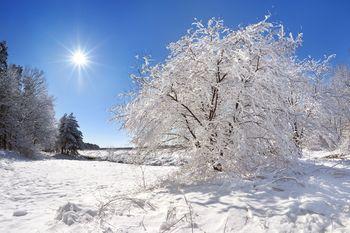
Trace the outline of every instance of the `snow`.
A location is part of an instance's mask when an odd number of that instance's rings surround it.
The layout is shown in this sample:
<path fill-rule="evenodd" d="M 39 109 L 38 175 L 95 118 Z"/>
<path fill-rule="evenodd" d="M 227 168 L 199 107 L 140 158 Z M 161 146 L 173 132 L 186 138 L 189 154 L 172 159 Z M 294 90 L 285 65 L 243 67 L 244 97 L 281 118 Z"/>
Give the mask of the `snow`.
<path fill-rule="evenodd" d="M 14 216 L 18 216 L 16 217 L 20 216 L 23 216 L 27 214 L 27 211 L 25 210 L 18 210 L 14 212 L 13 215 Z"/>
<path fill-rule="evenodd" d="M 139 216 L 130 225 L 137 226 L 141 220 L 148 232 L 161 232 L 167 229 L 173 232 L 191 232 L 193 224 L 195 232 L 325 232 L 350 232 L 350 199 L 349 162 L 333 167 L 336 163 L 331 161 L 316 163 L 307 160 L 300 165 L 301 167 L 289 173 L 281 174 L 279 178 L 273 176 L 251 181 L 234 180 L 225 183 L 203 184 L 181 187 L 171 187 L 147 194 L 143 193 L 139 195 L 156 206 L 156 211 L 149 211 L 145 214 L 142 210 L 134 209 L 132 213 Z M 110 225 L 125 221 L 123 216 L 119 215 L 110 220 Z M 192 209 L 193 221 L 190 225 L 190 209 Z M 137 228 L 128 232 L 139 232 L 142 228 Z M 166 218 L 169 214 L 177 217 Z"/>
<path fill-rule="evenodd" d="M 91 221 L 97 214 L 97 210 L 93 210 L 88 208 L 84 208 L 79 205 L 72 203 L 68 202 L 68 203 L 64 205 L 59 208 L 58 213 L 56 219 L 63 222 L 67 225 L 71 225 L 78 222 L 80 223 L 88 221 Z"/>
<path fill-rule="evenodd" d="M 136 150 L 123 150 L 107 149 L 105 150 L 83 150 L 79 151 L 80 154 L 88 158 L 104 160 L 114 162 L 130 164 L 140 164 L 156 166 L 180 166 L 186 163 L 186 159 L 184 151 L 180 152 L 178 150 L 175 154 L 171 149 L 162 149 L 158 152 L 147 153 L 147 154 L 140 156 Z M 141 159 L 138 157 L 142 157 Z"/>
<path fill-rule="evenodd" d="M 35 160 L 37 161 L 24 160 L 16 156 L 12 159 L 8 159 L 9 155 L 2 159 L 1 158 L 5 156 L 0 152 L 0 220 L 0 232 L 14 232 L 18 233 L 39 232 L 49 232 L 52 227 L 57 228 L 57 222 L 56 218 L 58 209 L 70 202 L 77 204 L 81 204 L 80 209 L 84 206 L 93 206 L 95 210 L 100 200 L 104 200 L 107 195 L 130 191 L 138 188 L 141 183 L 140 177 L 141 172 L 138 166 L 99 161 L 61 160 L 49 159 L 51 160 Z M 175 169 L 171 167 L 148 167 L 145 170 L 148 182 L 153 182 L 159 177 L 165 176 L 169 171 Z M 13 214 L 18 211 L 26 211 L 27 215 L 20 217 L 14 217 Z"/>
<path fill-rule="evenodd" d="M 106 161 L 61 160 L 51 159 L 33 161 L 29 160 L 4 158 L 0 160 L 0 232 L 141 232 L 242 232 L 350 232 L 350 161 L 346 159 L 325 159 L 332 152 L 319 152 L 305 151 L 305 159 L 300 161 L 300 165 L 277 173 L 260 176 L 253 180 L 228 179 L 190 185 L 179 185 L 172 182 L 166 182 L 161 186 L 152 188 L 159 178 L 163 178 L 175 171 L 176 167 L 166 166 L 144 166 L 146 184 L 149 189 L 142 189 L 141 167 L 135 165 L 114 163 Z"/>

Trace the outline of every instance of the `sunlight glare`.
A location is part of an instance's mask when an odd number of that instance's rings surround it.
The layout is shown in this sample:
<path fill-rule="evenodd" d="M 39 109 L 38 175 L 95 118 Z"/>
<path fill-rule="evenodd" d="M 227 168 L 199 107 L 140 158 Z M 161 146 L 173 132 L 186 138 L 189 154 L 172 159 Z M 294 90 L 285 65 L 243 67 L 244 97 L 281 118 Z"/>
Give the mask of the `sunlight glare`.
<path fill-rule="evenodd" d="M 71 60 L 74 65 L 79 66 L 79 67 L 84 66 L 88 63 L 88 59 L 86 54 L 83 52 L 79 50 L 77 51 L 75 51 L 72 55 Z"/>

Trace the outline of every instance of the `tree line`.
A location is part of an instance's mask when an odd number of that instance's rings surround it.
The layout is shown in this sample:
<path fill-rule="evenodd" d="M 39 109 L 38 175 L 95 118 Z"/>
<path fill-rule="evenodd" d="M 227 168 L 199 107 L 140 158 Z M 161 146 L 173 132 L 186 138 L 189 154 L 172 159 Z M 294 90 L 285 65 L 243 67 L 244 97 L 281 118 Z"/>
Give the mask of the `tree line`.
<path fill-rule="evenodd" d="M 82 149 L 86 147 L 82 139 L 83 137 L 76 119 L 72 114 L 63 116 L 57 125 L 55 117 L 53 96 L 49 95 L 45 77 L 41 70 L 34 68 L 25 68 L 21 66 L 13 64 L 8 64 L 8 50 L 6 42 L 0 42 L 0 149 L 11 150 L 17 151 L 26 155 L 32 155 L 41 150 L 54 151 L 59 151 L 66 154 L 76 154 L 78 149 Z"/>

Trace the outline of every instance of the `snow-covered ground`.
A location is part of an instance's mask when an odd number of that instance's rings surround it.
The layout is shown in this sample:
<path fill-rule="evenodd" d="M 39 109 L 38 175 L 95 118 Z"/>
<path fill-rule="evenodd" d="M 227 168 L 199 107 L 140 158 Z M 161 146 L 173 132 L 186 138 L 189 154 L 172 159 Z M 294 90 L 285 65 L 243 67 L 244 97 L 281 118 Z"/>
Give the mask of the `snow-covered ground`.
<path fill-rule="evenodd" d="M 0 232 L 3 233 L 11 232 L 15 233 L 48 232 L 65 232 L 71 228 L 63 229 L 66 225 L 55 220 L 59 208 L 69 202 L 82 205 L 94 210 L 100 201 L 104 201 L 106 196 L 121 193 L 127 193 L 138 188 L 142 183 L 142 177 L 140 168 L 136 166 L 100 161 L 58 160 L 54 159 L 33 161 L 29 160 L 24 160 L 16 156 L 16 160 L 6 159 L 1 159 L 4 153 L 0 151 Z M 159 177 L 165 176 L 170 171 L 175 168 L 169 167 L 161 167 L 147 167 L 144 172 L 147 177 L 146 182 L 153 182 Z M 24 216 L 13 216 L 18 214 Z"/>
<path fill-rule="evenodd" d="M 343 157 L 343 160 L 334 160 L 321 158 L 331 154 L 324 152 L 306 152 L 305 160 L 289 171 L 283 171 L 278 174 L 260 177 L 255 180 L 238 180 L 183 186 L 168 183 L 164 186 L 145 190 L 139 189 L 143 181 L 140 167 L 128 164 L 121 164 L 104 161 L 52 160 L 41 160 L 35 161 L 0 159 L 0 232 L 106 232 L 266 232 L 350 232 L 350 157 Z M 177 168 L 166 166 L 144 166 L 145 180 L 148 187 L 156 183 L 156 179 L 165 177 Z"/>
<path fill-rule="evenodd" d="M 122 163 L 134 164 L 135 163 L 139 164 L 141 163 L 145 165 L 160 166 L 179 166 L 184 164 L 186 160 L 185 157 L 186 153 L 179 151 L 175 153 L 170 149 L 162 149 L 157 152 L 147 153 L 141 154 L 143 155 L 138 154 L 137 150 L 125 150 L 121 149 L 117 150 L 113 149 L 106 149 L 104 150 L 85 150 L 79 151 L 80 154 L 89 158 L 96 158 L 101 160 Z"/>

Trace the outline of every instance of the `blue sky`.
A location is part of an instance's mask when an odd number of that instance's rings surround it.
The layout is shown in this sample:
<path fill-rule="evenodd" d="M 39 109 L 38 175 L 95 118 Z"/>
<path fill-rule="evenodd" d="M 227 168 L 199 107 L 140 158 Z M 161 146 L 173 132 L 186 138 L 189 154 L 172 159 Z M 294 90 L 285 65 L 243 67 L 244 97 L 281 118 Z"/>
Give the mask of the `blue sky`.
<path fill-rule="evenodd" d="M 65 113 L 73 112 L 78 119 L 86 141 L 105 146 L 120 146 L 127 145 L 129 140 L 125 132 L 119 130 L 117 126 L 110 122 L 111 115 L 108 110 L 119 101 L 117 95 L 130 87 L 129 74 L 133 71 L 132 67 L 136 64 L 135 54 L 151 54 L 156 61 L 160 61 L 166 57 L 167 53 L 166 47 L 168 43 L 175 41 L 186 32 L 195 18 L 206 20 L 212 17 L 221 17 L 230 28 L 256 22 L 264 17 L 266 13 L 271 13 L 271 21 L 282 22 L 291 33 L 303 32 L 304 36 L 303 47 L 298 51 L 299 57 L 312 56 L 319 59 L 326 54 L 337 54 L 334 63 L 350 63 L 350 1 L 312 1 L 262 0 L 222 1 L 210 1 L 172 0 L 155 1 L 61 0 L 53 1 L 0 0 L 0 40 L 7 40 L 9 48 L 9 62 L 39 68 L 45 72 L 51 94 L 55 96 L 56 114 L 58 118 Z M 72 66 L 66 57 L 70 54 L 64 47 L 73 50 L 80 46 L 91 51 L 90 55 L 93 62 L 79 80 L 77 72 L 72 72 Z"/>

